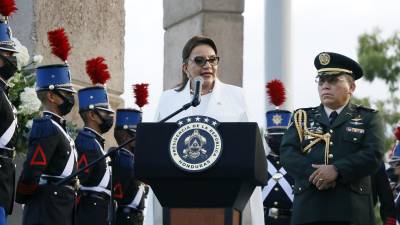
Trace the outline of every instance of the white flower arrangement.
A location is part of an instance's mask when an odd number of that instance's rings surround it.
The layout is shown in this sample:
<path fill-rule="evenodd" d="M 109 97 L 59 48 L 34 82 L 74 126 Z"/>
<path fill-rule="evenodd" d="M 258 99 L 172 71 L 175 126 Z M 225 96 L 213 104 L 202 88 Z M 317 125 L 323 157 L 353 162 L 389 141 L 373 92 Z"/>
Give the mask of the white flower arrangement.
<path fill-rule="evenodd" d="M 18 113 L 21 113 L 27 115 L 31 115 L 34 113 L 39 111 L 41 104 L 40 100 L 37 97 L 36 93 L 35 88 L 31 87 L 25 87 L 23 92 L 20 95 L 20 99 L 21 103 L 18 109 Z"/>
<path fill-rule="evenodd" d="M 19 52 L 15 54 L 15 55 L 17 59 L 17 64 L 18 70 L 22 70 L 20 69 L 28 65 L 29 63 L 30 58 L 28 49 L 24 46 L 22 45 L 18 39 L 14 38 L 11 40 L 13 40 L 15 44 L 15 49 Z"/>

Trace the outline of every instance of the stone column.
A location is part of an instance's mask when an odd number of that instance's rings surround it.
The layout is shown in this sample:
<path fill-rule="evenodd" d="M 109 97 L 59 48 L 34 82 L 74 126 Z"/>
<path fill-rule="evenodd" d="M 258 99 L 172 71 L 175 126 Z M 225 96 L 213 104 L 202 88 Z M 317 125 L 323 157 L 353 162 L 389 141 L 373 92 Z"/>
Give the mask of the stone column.
<path fill-rule="evenodd" d="M 242 87 L 243 61 L 243 22 L 244 0 L 164 0 L 164 27 L 165 31 L 164 42 L 164 89 L 168 89 L 177 85 L 181 79 L 181 66 L 182 60 L 181 55 L 184 44 L 194 35 L 204 35 L 212 38 L 216 43 L 221 61 L 219 67 L 219 76 L 222 81 Z"/>
<path fill-rule="evenodd" d="M 114 109 L 123 105 L 123 101 L 119 96 L 123 93 L 124 73 L 124 41 L 125 19 L 124 0 L 89 0 L 83 1 L 79 0 L 57 1 L 36 1 L 16 0 L 18 10 L 10 19 L 14 37 L 21 41 L 28 49 L 31 57 L 35 54 L 41 54 L 44 58 L 43 65 L 55 63 L 60 63 L 60 60 L 51 55 L 51 50 L 47 38 L 47 32 L 59 27 L 64 27 L 69 37 L 72 48 L 68 61 L 72 75 L 72 80 L 76 89 L 88 86 L 91 84 L 85 70 L 85 61 L 98 56 L 102 56 L 106 59 L 112 79 L 107 83 L 107 89 L 110 96 L 110 103 Z M 9 217 L 9 224 L 14 225 L 21 224 L 22 217 L 20 206 L 16 203 L 13 215 Z M 75 107 L 74 112 L 69 114 L 67 119 L 70 119 L 80 127 L 82 126 L 82 121 L 79 116 Z M 111 131 L 107 135 L 107 147 L 115 143 Z M 16 175 L 18 180 L 21 165 L 25 158 L 20 156 L 18 162 Z"/>
<path fill-rule="evenodd" d="M 294 110 L 292 108 L 292 97 L 290 91 L 292 86 L 290 76 L 291 78 L 291 51 L 291 0 L 266 0 L 265 9 L 266 13 L 265 20 L 265 78 L 267 82 L 273 79 L 278 79 L 283 82 L 287 91 L 287 100 L 282 109 Z M 273 108 L 271 105 L 266 108 L 269 110 Z"/>

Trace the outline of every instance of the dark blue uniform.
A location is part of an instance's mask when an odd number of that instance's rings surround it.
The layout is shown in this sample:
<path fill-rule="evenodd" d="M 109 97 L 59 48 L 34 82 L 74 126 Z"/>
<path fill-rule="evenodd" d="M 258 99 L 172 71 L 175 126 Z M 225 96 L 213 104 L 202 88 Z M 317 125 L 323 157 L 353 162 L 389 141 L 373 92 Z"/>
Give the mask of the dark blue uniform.
<path fill-rule="evenodd" d="M 110 199 L 110 169 L 107 160 L 105 159 L 94 166 L 85 171 L 79 175 L 80 185 L 78 206 L 77 209 L 77 224 L 80 225 L 108 225 L 108 210 Z M 78 163 L 80 169 L 105 154 L 103 149 L 104 147 L 104 139 L 95 131 L 87 127 L 80 131 L 75 141 L 78 154 Z"/>
<path fill-rule="evenodd" d="M 268 184 L 264 187 L 262 192 L 264 209 L 265 223 L 267 225 L 288 225 L 290 224 L 293 196 L 292 190 L 294 181 L 287 173 L 280 163 L 279 156 L 271 155 L 271 154 L 267 156 L 268 170 Z"/>
<path fill-rule="evenodd" d="M 145 192 L 145 185 L 136 179 L 135 180 L 134 167 L 134 155 L 126 149 L 122 149 L 117 152 L 113 160 L 114 184 L 114 196 L 117 201 L 118 205 L 116 217 L 116 225 L 138 225 L 143 224 L 143 215 Z"/>
<path fill-rule="evenodd" d="M 72 225 L 76 194 L 74 181 L 62 186 L 56 186 L 55 183 L 71 174 L 77 170 L 77 155 L 73 139 L 66 133 L 65 126 L 65 120 L 55 114 L 48 112 L 44 112 L 43 118 L 34 119 L 29 139 L 29 147 L 26 160 L 24 163 L 22 172 L 18 182 L 17 188 L 16 203 L 25 204 L 23 219 L 23 225 L 34 225 L 38 224 L 47 225 Z"/>
<path fill-rule="evenodd" d="M 378 199 L 380 203 L 380 216 L 383 224 L 388 225 L 395 225 L 396 217 L 396 211 L 394 201 L 394 197 L 389 183 L 389 179 L 385 169 L 384 163 L 382 163 L 377 173 L 371 176 L 371 183 L 374 206 L 378 203 Z"/>
<path fill-rule="evenodd" d="M 8 87 L 3 80 L 0 80 L 0 116 L 1 120 L 0 125 L 0 181 L 1 179 L 0 187 L 0 207 L 3 207 L 7 214 L 11 214 L 14 200 L 15 168 L 14 160 L 15 152 L 14 148 L 17 140 L 17 120 L 15 107 L 10 102 L 7 95 Z"/>

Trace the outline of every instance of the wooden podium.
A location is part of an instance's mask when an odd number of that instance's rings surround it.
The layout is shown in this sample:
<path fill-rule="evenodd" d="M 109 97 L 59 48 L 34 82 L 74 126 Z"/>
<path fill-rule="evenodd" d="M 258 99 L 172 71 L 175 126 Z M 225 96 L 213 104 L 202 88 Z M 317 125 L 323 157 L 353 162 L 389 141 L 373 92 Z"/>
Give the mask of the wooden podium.
<path fill-rule="evenodd" d="M 241 213 L 237 210 L 229 208 L 169 208 L 171 209 L 165 208 L 163 215 L 163 224 L 166 225 L 220 225 L 241 225 Z"/>
<path fill-rule="evenodd" d="M 267 172 L 266 159 L 261 137 L 257 123 L 221 123 L 217 129 L 221 136 L 223 144 L 222 154 L 216 163 L 209 169 L 196 173 L 185 171 L 177 167 L 169 154 L 169 146 L 171 138 L 179 126 L 175 123 L 140 123 L 137 128 L 137 135 L 135 153 L 135 174 L 138 179 L 150 185 L 158 199 L 163 207 L 163 225 L 241 225 L 241 214 L 256 186 L 266 185 L 267 179 Z"/>

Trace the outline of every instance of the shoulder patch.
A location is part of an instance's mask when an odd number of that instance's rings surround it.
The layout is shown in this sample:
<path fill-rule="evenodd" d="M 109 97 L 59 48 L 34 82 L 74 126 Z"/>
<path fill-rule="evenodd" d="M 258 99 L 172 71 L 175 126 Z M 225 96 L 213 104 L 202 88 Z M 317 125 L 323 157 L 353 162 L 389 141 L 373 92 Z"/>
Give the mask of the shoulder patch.
<path fill-rule="evenodd" d="M 39 138 L 43 138 L 51 136 L 57 133 L 57 129 L 49 117 L 44 117 L 40 118 L 36 118 L 34 119 L 32 124 L 32 128 L 30 132 L 29 138 L 30 140 Z"/>
<path fill-rule="evenodd" d="M 96 150 L 100 147 L 96 141 L 95 135 L 90 133 L 83 130 L 80 130 L 78 134 L 75 141 L 75 145 L 78 152 L 84 152 Z"/>

